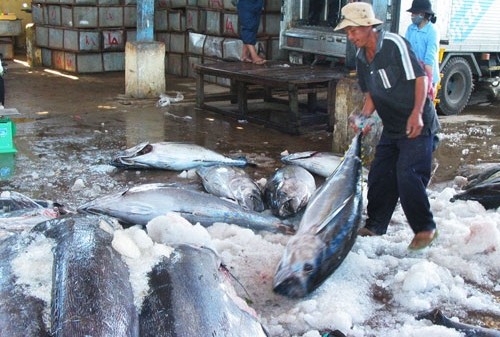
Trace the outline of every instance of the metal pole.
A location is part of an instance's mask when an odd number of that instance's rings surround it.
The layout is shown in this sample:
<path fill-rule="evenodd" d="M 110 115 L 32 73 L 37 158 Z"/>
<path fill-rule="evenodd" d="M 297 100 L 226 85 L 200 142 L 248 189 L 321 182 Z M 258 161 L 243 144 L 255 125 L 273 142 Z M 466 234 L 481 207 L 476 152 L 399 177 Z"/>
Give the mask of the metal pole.
<path fill-rule="evenodd" d="M 137 0 L 137 29 L 136 42 L 150 42 L 154 41 L 154 0 Z"/>

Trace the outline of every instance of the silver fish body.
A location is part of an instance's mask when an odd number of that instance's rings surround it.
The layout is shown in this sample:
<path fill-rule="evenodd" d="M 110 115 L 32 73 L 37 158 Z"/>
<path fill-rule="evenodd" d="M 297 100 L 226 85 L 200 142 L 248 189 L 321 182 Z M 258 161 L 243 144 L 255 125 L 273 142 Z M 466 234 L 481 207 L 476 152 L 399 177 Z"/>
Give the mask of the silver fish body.
<path fill-rule="evenodd" d="M 216 165 L 218 166 L 199 167 L 196 172 L 201 179 L 206 191 L 217 196 L 229 199 L 236 202 L 242 207 L 247 210 L 259 212 L 264 211 L 264 205 L 262 193 L 260 189 L 253 179 L 242 169 L 238 167 Z"/>
<path fill-rule="evenodd" d="M 273 290 L 277 293 L 294 298 L 304 297 L 321 285 L 340 265 L 353 246 L 361 220 L 362 206 L 362 166 L 360 157 L 361 141 L 361 135 L 357 135 L 353 140 L 341 163 L 334 172 L 315 193 L 310 200 L 305 210 L 296 233 L 288 242 L 274 277 Z"/>
<path fill-rule="evenodd" d="M 108 215 L 116 218 L 126 225 L 145 225 L 155 217 L 171 212 L 176 212 L 192 223 L 199 223 L 204 226 L 209 226 L 216 222 L 234 224 L 257 231 L 264 230 L 272 232 L 289 232 L 288 226 L 282 224 L 281 220 L 271 215 L 246 210 L 234 203 L 210 194 L 159 183 L 157 184 L 146 184 L 133 187 L 125 191 L 105 196 L 94 200 L 79 207 L 77 211 L 82 212 Z"/>
<path fill-rule="evenodd" d="M 34 337 L 49 337 L 49 332 L 43 320 L 43 313 L 45 309 L 45 304 L 43 300 L 34 297 L 26 294 L 16 284 L 16 276 L 12 266 L 12 260 L 34 240 L 35 236 L 30 233 L 18 233 L 8 237 L 0 242 L 0 314 L 0 336 L 19 337 L 33 336 Z"/>
<path fill-rule="evenodd" d="M 432 311 L 426 312 L 421 314 L 416 317 L 418 321 L 419 320 L 426 319 L 437 325 L 441 325 L 450 328 L 454 329 L 464 334 L 465 337 L 500 337 L 500 331 L 498 330 L 486 328 L 458 322 L 452 320 L 444 315 L 441 310 L 437 309 L 433 309 Z"/>
<path fill-rule="evenodd" d="M 495 209 L 500 207 L 500 166 L 494 167 L 479 173 L 468 177 L 468 184 L 463 187 L 463 191 L 454 195 L 451 201 L 460 200 L 472 200 L 477 201 L 483 205 L 487 209 Z"/>
<path fill-rule="evenodd" d="M 51 326 L 52 336 L 58 337 L 91 336 L 126 337 L 137 337 L 139 329 L 138 314 L 134 304 L 134 297 L 129 278 L 129 272 L 128 267 L 122 259 L 120 254 L 110 246 L 114 235 L 103 229 L 100 216 L 76 214 L 44 222 L 34 227 L 33 231 L 38 231 L 55 240 L 52 294 Z M 112 228 L 107 223 L 106 228 Z"/>
<path fill-rule="evenodd" d="M 245 166 L 247 162 L 246 158 L 237 158 L 233 159 L 211 150 L 195 144 L 176 142 L 164 142 L 154 143 L 144 142 L 126 150 L 114 157 L 110 164 L 117 167 L 135 169 L 144 169 L 151 168 L 178 171 L 187 170 L 202 166 L 222 165 Z"/>
<path fill-rule="evenodd" d="M 302 167 L 294 165 L 287 165 L 275 171 L 264 187 L 264 195 L 266 203 L 274 215 L 281 217 L 289 217 L 295 215 L 305 208 L 316 188 L 315 180 L 311 173 Z"/>
<path fill-rule="evenodd" d="M 263 337 L 267 336 L 263 327 L 251 313 L 237 304 L 241 301 L 234 301 L 231 292 L 227 291 L 228 287 L 223 278 L 228 276 L 223 274 L 218 256 L 211 250 L 207 248 L 188 245 L 178 245 L 170 256 L 161 260 L 148 275 L 150 290 L 143 303 L 140 316 L 140 325 L 141 337 L 156 337 L 160 336 L 169 337 L 200 336 L 240 337 Z"/>
<path fill-rule="evenodd" d="M 281 161 L 285 164 L 296 165 L 300 166 L 306 169 L 310 172 L 326 178 L 331 175 L 340 163 L 342 159 L 342 157 L 331 152 L 306 151 L 304 152 L 300 152 L 294 153 L 284 156 L 282 156 Z"/>

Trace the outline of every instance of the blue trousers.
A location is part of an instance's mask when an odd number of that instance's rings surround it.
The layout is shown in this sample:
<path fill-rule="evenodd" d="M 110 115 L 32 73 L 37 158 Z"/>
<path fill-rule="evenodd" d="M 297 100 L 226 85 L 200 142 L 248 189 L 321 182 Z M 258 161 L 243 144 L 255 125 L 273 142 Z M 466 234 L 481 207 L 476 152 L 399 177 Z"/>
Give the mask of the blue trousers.
<path fill-rule="evenodd" d="M 261 14 L 263 6 L 263 0 L 239 0 L 237 6 L 238 12 L 238 16 L 240 28 L 240 37 L 244 44 L 248 44 L 255 45 L 257 41 L 256 39 L 258 30 L 260 23 Z"/>
<path fill-rule="evenodd" d="M 436 228 L 426 190 L 427 185 L 430 179 L 432 161 L 433 141 L 434 135 L 430 136 L 422 136 L 412 139 L 405 138 L 401 139 L 392 139 L 382 136 L 376 148 L 375 156 L 370 168 L 368 179 L 368 198 L 366 228 L 380 235 L 385 234 L 399 198 L 403 210 L 411 228 L 415 234 L 422 231 L 432 230 Z"/>

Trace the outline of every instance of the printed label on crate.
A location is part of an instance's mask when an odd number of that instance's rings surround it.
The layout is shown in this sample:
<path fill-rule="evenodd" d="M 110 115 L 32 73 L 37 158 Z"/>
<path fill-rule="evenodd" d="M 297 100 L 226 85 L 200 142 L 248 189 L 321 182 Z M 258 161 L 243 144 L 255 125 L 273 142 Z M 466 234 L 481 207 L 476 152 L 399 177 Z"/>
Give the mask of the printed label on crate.
<path fill-rule="evenodd" d="M 123 50 L 125 45 L 124 36 L 124 31 L 122 30 L 113 30 L 111 31 L 103 31 L 103 49 L 106 50 Z"/>

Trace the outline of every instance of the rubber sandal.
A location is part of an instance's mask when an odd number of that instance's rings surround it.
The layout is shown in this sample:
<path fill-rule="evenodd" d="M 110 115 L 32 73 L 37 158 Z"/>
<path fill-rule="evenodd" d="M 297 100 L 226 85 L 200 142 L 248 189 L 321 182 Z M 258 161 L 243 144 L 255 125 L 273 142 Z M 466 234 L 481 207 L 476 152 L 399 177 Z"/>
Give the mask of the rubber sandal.
<path fill-rule="evenodd" d="M 438 231 L 436 230 L 432 230 L 434 231 L 427 231 L 421 232 L 416 234 L 408 247 L 408 250 L 414 251 L 418 251 L 423 249 L 429 246 L 438 236 Z"/>

